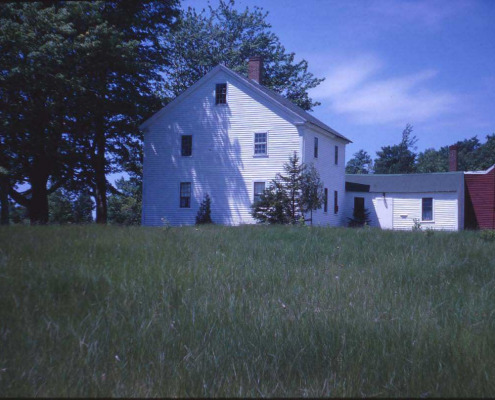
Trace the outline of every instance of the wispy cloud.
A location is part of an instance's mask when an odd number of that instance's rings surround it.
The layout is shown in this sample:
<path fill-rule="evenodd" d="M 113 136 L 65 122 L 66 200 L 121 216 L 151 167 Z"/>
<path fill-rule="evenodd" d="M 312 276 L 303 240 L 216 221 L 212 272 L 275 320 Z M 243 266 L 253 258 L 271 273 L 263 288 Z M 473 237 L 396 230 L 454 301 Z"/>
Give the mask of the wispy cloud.
<path fill-rule="evenodd" d="M 367 55 L 348 62 L 344 62 L 328 71 L 326 80 L 312 92 L 312 96 L 329 104 L 330 110 L 334 113 L 346 115 L 356 123 L 369 124 L 402 124 L 406 122 L 424 122 L 452 111 L 453 107 L 459 102 L 458 95 L 445 91 L 432 90 L 430 84 L 439 73 L 435 70 L 427 69 L 411 74 L 396 77 L 384 78 L 381 74 L 385 68 L 384 62 L 374 55 Z"/>
<path fill-rule="evenodd" d="M 447 2 L 444 0 L 379 0 L 368 4 L 368 10 L 376 14 L 384 17 L 390 22 L 394 21 L 398 24 L 411 23 L 419 23 L 431 27 L 435 27 L 439 25 L 449 18 L 460 14 L 473 5 L 473 1 L 459 0 L 450 0 Z"/>

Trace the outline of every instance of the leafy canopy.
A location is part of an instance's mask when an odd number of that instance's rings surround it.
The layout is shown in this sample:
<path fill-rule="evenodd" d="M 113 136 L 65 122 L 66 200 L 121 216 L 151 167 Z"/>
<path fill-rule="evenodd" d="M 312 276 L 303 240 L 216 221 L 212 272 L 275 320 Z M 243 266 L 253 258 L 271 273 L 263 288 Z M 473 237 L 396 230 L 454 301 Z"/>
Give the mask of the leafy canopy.
<path fill-rule="evenodd" d="M 222 64 L 241 74 L 247 75 L 247 59 L 251 56 L 258 55 L 264 58 L 264 76 L 263 85 L 284 96 L 307 111 L 320 104 L 309 97 L 308 90 L 317 86 L 323 79 L 315 78 L 308 70 L 308 64 L 306 60 L 295 62 L 295 54 L 287 52 L 280 40 L 271 30 L 271 26 L 266 20 L 268 13 L 256 6 L 252 10 L 247 7 L 242 11 L 236 10 L 234 0 L 227 1 L 221 0 L 217 8 L 210 7 L 199 12 L 190 7 L 182 12 L 177 29 L 163 38 L 169 48 L 172 63 L 165 67 L 166 85 L 165 95 L 171 99 L 178 95 L 207 73 L 214 66 Z"/>
<path fill-rule="evenodd" d="M 373 162 L 370 155 L 365 151 L 361 149 L 353 155 L 353 157 L 348 162 L 346 166 L 345 172 L 348 174 L 368 174 L 373 172 Z"/>
<path fill-rule="evenodd" d="M 388 146 L 383 146 L 380 151 L 377 152 L 377 157 L 374 163 L 374 172 L 377 174 L 401 174 L 414 173 L 416 169 L 415 166 L 415 162 L 416 154 L 412 151 L 416 149 L 414 146 L 417 141 L 416 137 L 411 135 L 414 127 L 408 123 L 402 133 L 402 140 L 398 145 Z"/>

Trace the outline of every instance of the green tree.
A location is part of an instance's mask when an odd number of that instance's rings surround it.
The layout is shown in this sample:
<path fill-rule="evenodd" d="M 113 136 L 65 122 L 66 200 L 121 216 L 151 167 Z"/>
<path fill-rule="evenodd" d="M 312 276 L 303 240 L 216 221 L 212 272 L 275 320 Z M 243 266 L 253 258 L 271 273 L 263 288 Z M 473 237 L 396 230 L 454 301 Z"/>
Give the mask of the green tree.
<path fill-rule="evenodd" d="M 482 144 L 476 136 L 456 142 L 458 149 L 458 165 L 457 167 L 459 171 L 472 171 L 485 170 L 495 163 L 495 134 L 486 136 L 486 142 Z M 417 171 L 422 173 L 433 172 L 445 172 L 449 170 L 449 146 L 443 146 L 438 150 L 432 149 L 428 149 L 418 154 L 416 166 Z"/>
<path fill-rule="evenodd" d="M 416 149 L 414 146 L 417 141 L 416 137 L 411 135 L 414 127 L 408 123 L 402 133 L 402 140 L 398 145 L 388 146 L 384 146 L 377 153 L 378 158 L 375 159 L 374 164 L 374 172 L 377 174 L 401 174 L 414 173 L 416 169 L 415 166 L 415 162 L 416 154 L 412 151 Z"/>
<path fill-rule="evenodd" d="M 208 194 L 206 194 L 201 204 L 196 217 L 196 223 L 197 225 L 202 224 L 212 224 L 213 222 L 211 218 L 211 200 Z"/>
<path fill-rule="evenodd" d="M 348 162 L 346 166 L 345 172 L 348 174 L 367 174 L 373 171 L 373 162 L 370 155 L 365 151 L 361 149 L 358 152 L 354 153 L 353 157 Z"/>
<path fill-rule="evenodd" d="M 246 60 L 251 56 L 258 55 L 264 58 L 264 74 L 263 85 L 284 96 L 307 111 L 320 104 L 309 97 L 308 90 L 317 86 L 323 79 L 316 78 L 307 71 L 308 65 L 306 60 L 295 62 L 295 54 L 287 52 L 280 40 L 271 30 L 271 25 L 265 20 L 268 14 L 257 7 L 251 10 L 247 8 L 243 11 L 236 10 L 234 1 L 221 0 L 217 8 L 210 7 L 199 12 L 190 7 L 182 12 L 177 30 L 165 37 L 165 42 L 170 43 L 170 50 L 173 61 L 166 69 L 166 95 L 171 99 L 182 92 L 203 76 L 213 67 L 220 63 L 241 74 L 247 75 L 247 67 Z"/>
<path fill-rule="evenodd" d="M 74 222 L 73 207 L 70 195 L 62 189 L 58 189 L 50 194 L 48 199 L 49 205 L 49 222 L 53 224 L 65 224 Z"/>
<path fill-rule="evenodd" d="M 0 112 L 1 128 L 5 135 L 1 143 L 7 159 L 0 159 L 0 165 L 9 171 L 9 195 L 17 202 L 28 207 L 32 223 L 46 223 L 48 219 L 48 195 L 62 185 L 69 190 L 91 189 L 97 206 L 97 222 L 104 223 L 107 217 L 106 201 L 107 191 L 116 191 L 106 181 L 106 173 L 131 167 L 133 158 L 139 158 L 141 139 L 138 125 L 161 105 L 158 92 L 163 79 L 160 70 L 170 60 L 162 37 L 167 35 L 178 14 L 177 0 L 149 0 L 134 2 L 123 0 L 88 2 L 58 2 L 5 4 L 0 6 Z M 25 181 L 31 188 L 24 193 L 16 192 L 15 187 Z"/>
<path fill-rule="evenodd" d="M 94 206 L 90 194 L 87 192 L 81 192 L 77 197 L 73 203 L 73 217 L 75 223 L 89 223 L 93 221 L 92 210 L 93 212 Z"/>
<path fill-rule="evenodd" d="M 305 213 L 310 212 L 310 216 L 311 226 L 313 223 L 313 211 L 321 208 L 324 200 L 324 188 L 318 171 L 313 164 L 305 165 L 304 166 L 301 179 L 301 197 L 302 211 Z"/>
<path fill-rule="evenodd" d="M 128 180 L 121 178 L 115 182 L 118 193 L 110 194 L 108 202 L 108 219 L 110 223 L 128 225 L 141 225 L 142 195 L 142 186 L 141 181 L 132 177 Z"/>
<path fill-rule="evenodd" d="M 290 215 L 289 199 L 279 180 L 274 179 L 260 196 L 260 200 L 252 205 L 252 215 L 258 222 L 273 224 L 287 224 L 291 222 Z"/>
<path fill-rule="evenodd" d="M 486 136 L 486 142 L 480 147 L 478 159 L 478 163 L 477 167 L 481 170 L 485 170 L 489 168 L 495 164 L 495 133 Z"/>
<path fill-rule="evenodd" d="M 420 152 L 417 157 L 416 165 L 416 169 L 418 173 L 445 172 L 447 172 L 449 168 L 448 161 L 449 154 L 448 153 L 448 146 L 444 146 L 438 151 L 432 148 L 427 149 L 423 152 Z"/>
<path fill-rule="evenodd" d="M 289 158 L 288 162 L 284 164 L 284 174 L 277 174 L 270 184 L 261 195 L 259 201 L 253 204 L 252 209 L 252 214 L 255 219 L 260 222 L 286 224 L 296 224 L 303 218 L 305 212 L 311 212 L 311 222 L 312 220 L 312 211 L 322 207 L 323 199 L 323 185 L 317 170 L 311 165 L 307 166 L 301 163 L 295 151 Z"/>
<path fill-rule="evenodd" d="M 0 163 L 8 172 L 7 182 L 9 194 L 16 202 L 28 208 L 31 223 L 48 223 L 48 195 L 60 186 L 60 182 L 67 178 L 72 168 L 69 155 L 72 145 L 68 135 L 64 136 L 66 125 L 70 122 L 66 114 L 66 105 L 73 87 L 72 76 L 74 41 L 77 35 L 70 22 L 69 14 L 65 8 L 53 3 L 10 3 L 0 5 L 0 97 L 0 121 L 2 153 Z M 16 185 L 28 182 L 30 189 L 22 193 L 15 190 Z"/>

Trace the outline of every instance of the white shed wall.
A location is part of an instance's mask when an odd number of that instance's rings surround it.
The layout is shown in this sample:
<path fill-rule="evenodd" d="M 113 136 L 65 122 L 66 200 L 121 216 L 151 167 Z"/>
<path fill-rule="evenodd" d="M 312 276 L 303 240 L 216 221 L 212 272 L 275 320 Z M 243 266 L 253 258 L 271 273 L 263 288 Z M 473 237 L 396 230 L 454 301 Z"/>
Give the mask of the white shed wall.
<path fill-rule="evenodd" d="M 446 230 L 455 231 L 463 228 L 463 215 L 461 212 L 463 201 L 463 193 L 457 192 L 443 192 L 441 193 L 386 193 L 386 197 L 392 207 L 392 222 L 394 230 L 411 230 L 414 225 L 414 219 L 418 219 L 421 223 L 422 229 Z M 376 204 L 379 198 L 384 196 L 380 193 L 347 192 L 346 197 L 345 217 L 351 217 L 353 213 L 354 197 L 365 197 L 365 206 L 370 212 L 371 221 L 370 226 L 380 227 L 379 220 L 381 216 L 377 214 L 377 209 Z M 421 221 L 422 213 L 422 198 L 429 197 L 433 198 L 433 221 Z"/>

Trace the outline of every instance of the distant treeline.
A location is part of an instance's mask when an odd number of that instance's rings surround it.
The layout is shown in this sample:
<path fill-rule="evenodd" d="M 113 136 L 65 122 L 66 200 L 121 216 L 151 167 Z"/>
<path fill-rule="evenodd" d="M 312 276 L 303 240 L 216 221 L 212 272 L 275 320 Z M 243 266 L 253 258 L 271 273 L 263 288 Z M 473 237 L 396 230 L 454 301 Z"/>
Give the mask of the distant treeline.
<path fill-rule="evenodd" d="M 346 165 L 346 173 L 353 174 L 366 174 L 370 173 L 381 174 L 449 172 L 449 147 L 453 142 L 438 149 L 429 148 L 422 152 L 415 153 L 416 136 L 411 136 L 413 127 L 408 124 L 402 134 L 402 139 L 400 143 L 395 145 L 384 146 L 377 152 L 377 156 L 373 161 L 369 154 L 363 150 L 356 152 Z M 495 164 L 495 133 L 486 136 L 486 141 L 482 144 L 477 136 L 456 142 L 458 149 L 458 171 L 474 171 L 485 170 Z"/>

